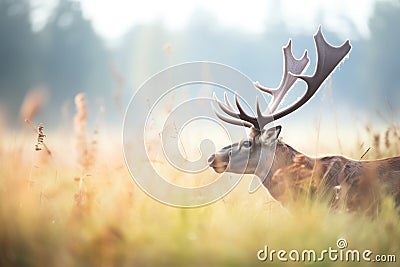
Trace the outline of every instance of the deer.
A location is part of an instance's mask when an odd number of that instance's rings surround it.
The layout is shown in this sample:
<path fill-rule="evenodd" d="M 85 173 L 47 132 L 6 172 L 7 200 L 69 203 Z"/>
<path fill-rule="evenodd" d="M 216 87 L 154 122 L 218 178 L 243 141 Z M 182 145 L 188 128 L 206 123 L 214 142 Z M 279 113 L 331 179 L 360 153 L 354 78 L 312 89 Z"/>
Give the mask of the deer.
<path fill-rule="evenodd" d="M 288 206 L 304 195 L 311 196 L 317 195 L 327 199 L 330 206 L 336 208 L 340 206 L 349 211 L 368 210 L 374 212 L 378 206 L 382 192 L 387 193 L 393 200 L 397 207 L 400 203 L 400 156 L 376 160 L 354 160 L 341 155 L 314 157 L 303 154 L 284 142 L 279 136 L 283 126 L 265 127 L 269 124 L 299 109 L 312 98 L 324 82 L 349 53 L 352 48 L 348 39 L 341 46 L 333 46 L 326 41 L 320 26 L 314 37 L 317 60 L 314 74 L 310 76 L 303 75 L 310 61 L 306 50 L 300 59 L 295 58 L 292 52 L 292 43 L 291 38 L 286 46 L 282 48 L 284 61 L 282 78 L 278 88 L 272 89 L 263 86 L 256 82 L 252 83 L 258 90 L 271 96 L 271 100 L 266 111 L 261 112 L 258 98 L 256 98 L 255 116 L 249 115 L 240 104 L 236 92 L 234 98 L 237 111 L 230 102 L 225 91 L 223 104 L 214 94 L 215 104 L 226 114 L 221 114 L 214 106 L 214 111 L 217 117 L 224 122 L 249 128 L 250 130 L 247 138 L 223 148 L 208 158 L 208 164 L 215 172 L 220 173 L 254 174 L 272 197 L 284 206 Z M 305 93 L 293 103 L 285 108 L 278 110 L 284 98 L 297 80 L 303 80 L 306 85 Z"/>

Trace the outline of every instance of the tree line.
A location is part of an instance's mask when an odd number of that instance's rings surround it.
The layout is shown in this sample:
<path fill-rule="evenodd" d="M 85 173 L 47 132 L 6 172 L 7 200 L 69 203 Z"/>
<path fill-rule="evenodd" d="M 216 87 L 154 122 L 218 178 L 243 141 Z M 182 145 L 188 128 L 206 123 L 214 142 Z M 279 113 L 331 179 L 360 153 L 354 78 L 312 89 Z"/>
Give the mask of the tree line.
<path fill-rule="evenodd" d="M 60 0 L 52 12 L 44 27 L 39 30 L 33 30 L 31 19 L 32 8 L 29 0 L 0 0 L 0 97 L 1 111 L 6 110 L 10 118 L 17 116 L 23 98 L 30 88 L 41 86 L 48 88 L 50 100 L 45 108 L 52 119 L 56 121 L 63 103 L 70 101 L 72 105 L 74 95 L 79 92 L 86 92 L 93 105 L 99 101 L 108 106 L 109 116 L 115 116 L 116 96 L 123 109 L 134 90 L 151 75 L 166 67 L 186 61 L 199 60 L 208 60 L 220 62 L 235 67 L 264 84 L 277 85 L 281 76 L 282 62 L 280 48 L 292 36 L 283 23 L 279 22 L 266 28 L 263 34 L 253 35 L 215 27 L 216 22 L 209 14 L 199 12 L 192 19 L 186 29 L 178 32 L 171 32 L 160 22 L 133 27 L 120 41 L 117 46 L 107 46 L 106 41 L 96 34 L 90 21 L 83 16 L 79 1 Z M 395 72 L 400 69 L 400 62 L 396 52 L 400 44 L 400 35 L 397 27 L 400 23 L 400 6 L 385 2 L 377 2 L 373 18 L 368 22 L 372 34 L 368 38 L 352 40 L 353 49 L 349 60 L 341 67 L 343 71 L 335 79 L 335 95 L 347 95 L 343 101 L 350 105 L 378 108 L 379 103 L 387 99 L 395 104 L 400 98 L 400 82 Z M 311 36 L 299 35 L 294 37 L 294 51 L 296 56 L 300 56 L 304 48 L 314 49 Z M 332 33 L 326 32 L 329 41 L 339 44 L 342 40 Z M 315 62 L 314 51 L 309 51 L 311 59 Z"/>

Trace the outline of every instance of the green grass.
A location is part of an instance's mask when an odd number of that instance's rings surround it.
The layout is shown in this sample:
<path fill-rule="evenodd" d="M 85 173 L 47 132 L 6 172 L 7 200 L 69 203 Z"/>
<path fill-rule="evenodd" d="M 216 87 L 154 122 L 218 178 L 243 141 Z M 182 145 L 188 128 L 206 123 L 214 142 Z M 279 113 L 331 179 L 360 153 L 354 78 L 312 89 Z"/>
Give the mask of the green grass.
<path fill-rule="evenodd" d="M 105 165 L 98 163 L 84 180 L 81 188 L 74 178 L 81 175 L 80 167 L 63 159 L 71 153 L 69 146 L 48 144 L 54 153 L 52 158 L 46 160 L 43 151 L 33 152 L 33 145 L 25 141 L 9 141 L 2 145 L 0 152 L 1 167 L 0 176 L 0 266 L 286 266 L 290 265 L 303 266 L 304 262 L 259 262 L 256 253 L 266 245 L 272 250 L 313 249 L 317 252 L 330 247 L 336 249 L 337 238 L 346 238 L 349 249 L 370 250 L 375 254 L 395 254 L 399 262 L 400 254 L 400 224 L 399 211 L 395 209 L 390 199 L 386 201 L 380 214 L 377 218 L 343 212 L 330 212 L 323 204 L 308 202 L 298 203 L 288 212 L 272 200 L 262 188 L 254 194 L 248 194 L 247 189 L 251 177 L 245 177 L 235 189 L 223 199 L 211 205 L 194 209 L 182 209 L 166 206 L 150 198 L 135 185 L 123 163 L 122 157 L 116 159 L 114 155 L 121 155 L 120 148 L 116 147 L 114 153 L 103 153 Z M 326 261 L 307 264 L 314 266 L 344 266 L 343 262 Z M 362 262 L 345 264 L 352 266 L 367 266 Z M 396 266 L 396 263 L 380 263 L 379 266 Z"/>

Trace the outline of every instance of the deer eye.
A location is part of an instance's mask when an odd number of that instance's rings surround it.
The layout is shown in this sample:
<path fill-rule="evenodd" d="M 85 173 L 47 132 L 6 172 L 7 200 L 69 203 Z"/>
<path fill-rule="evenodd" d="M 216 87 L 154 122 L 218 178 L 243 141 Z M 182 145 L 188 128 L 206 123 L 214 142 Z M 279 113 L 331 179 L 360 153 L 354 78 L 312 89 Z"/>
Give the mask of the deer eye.
<path fill-rule="evenodd" d="M 252 145 L 251 141 L 245 141 L 241 144 L 246 148 L 252 147 L 250 146 Z"/>

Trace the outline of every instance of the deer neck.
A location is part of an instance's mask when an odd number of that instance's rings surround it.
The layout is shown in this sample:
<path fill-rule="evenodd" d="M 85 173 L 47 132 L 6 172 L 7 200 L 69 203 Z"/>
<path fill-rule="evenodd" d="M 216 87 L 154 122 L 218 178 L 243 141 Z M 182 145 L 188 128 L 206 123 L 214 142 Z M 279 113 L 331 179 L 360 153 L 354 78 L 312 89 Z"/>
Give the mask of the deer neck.
<path fill-rule="evenodd" d="M 260 173 L 256 173 L 257 176 L 261 179 L 266 181 L 270 180 L 274 173 L 280 169 L 290 165 L 293 164 L 293 160 L 296 155 L 301 154 L 301 153 L 296 150 L 279 139 L 276 146 L 275 155 L 270 169 L 261 171 Z"/>

